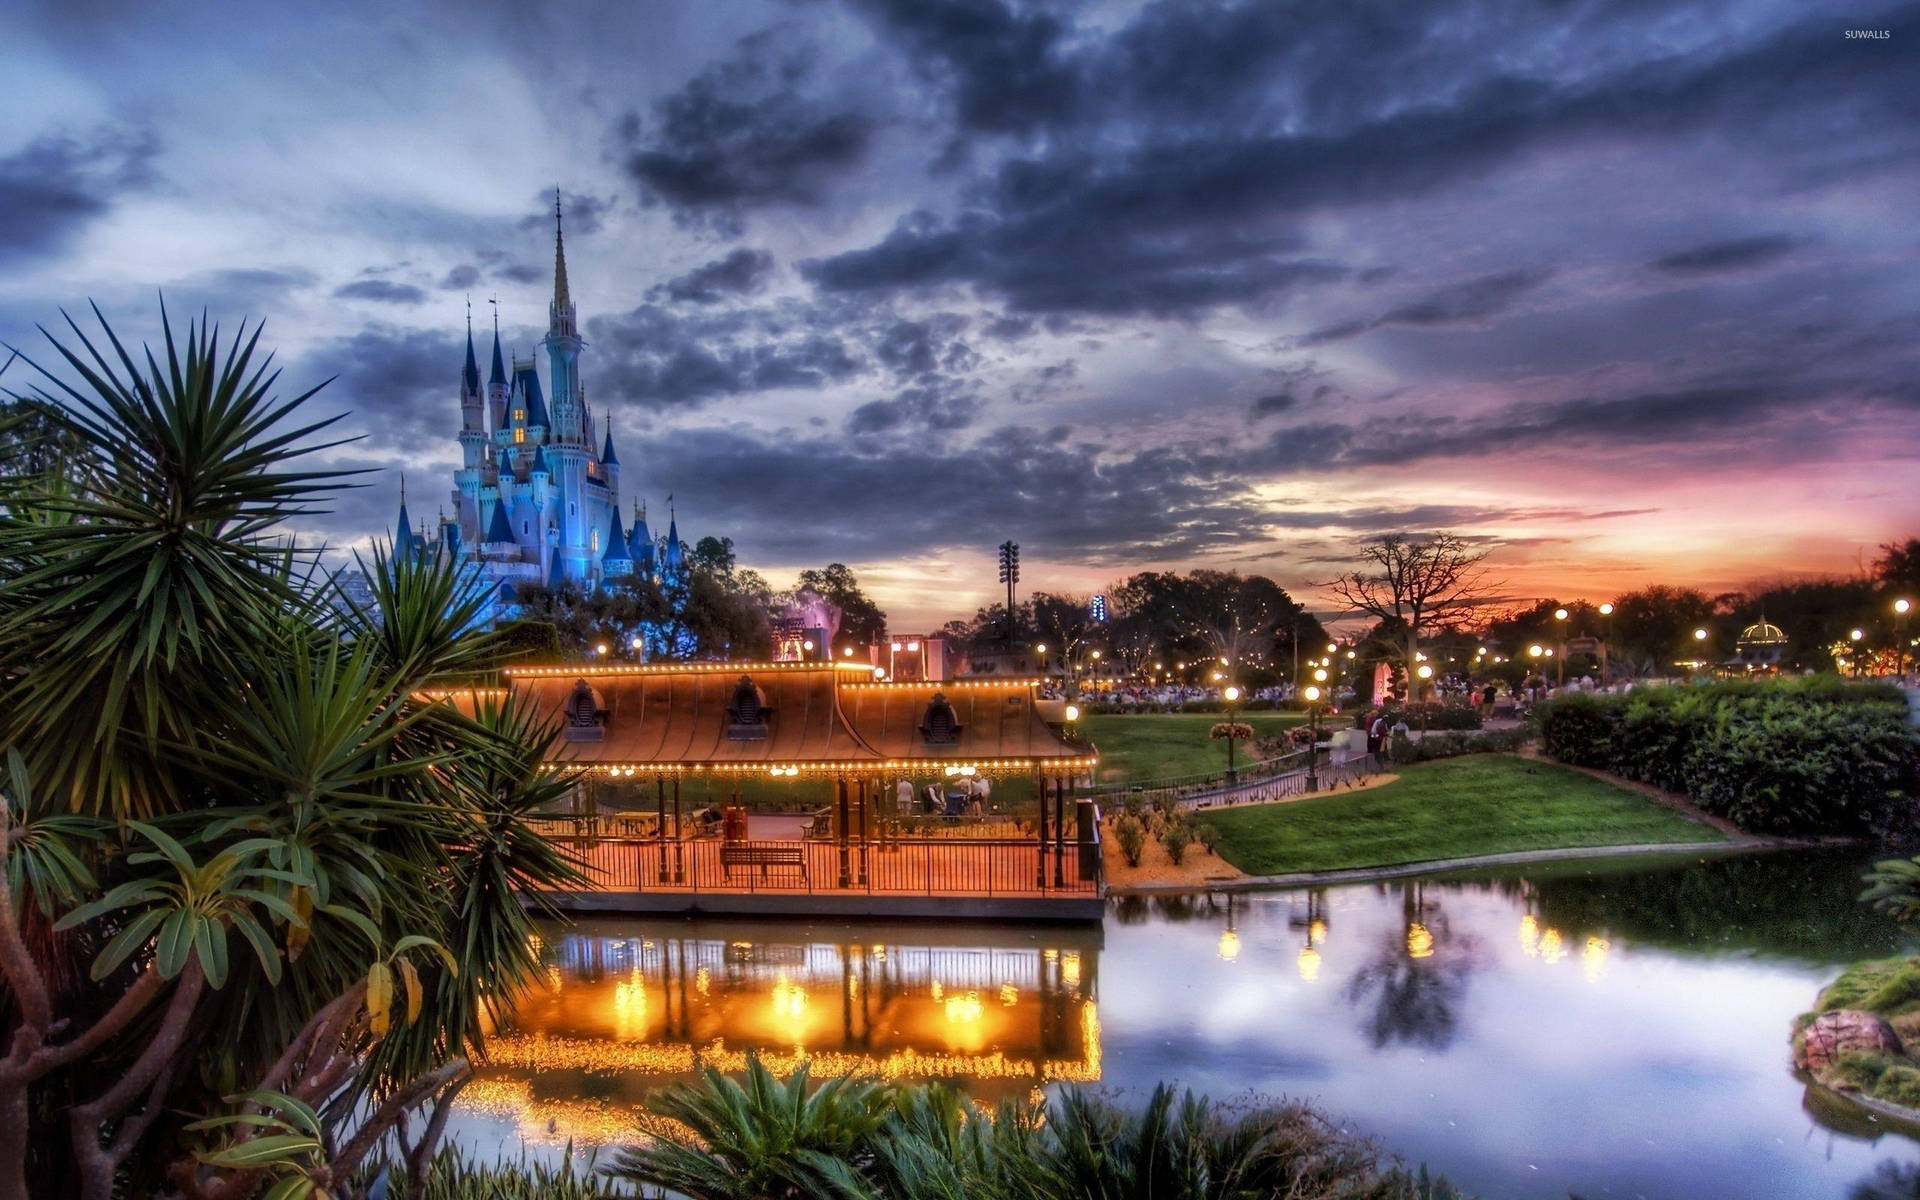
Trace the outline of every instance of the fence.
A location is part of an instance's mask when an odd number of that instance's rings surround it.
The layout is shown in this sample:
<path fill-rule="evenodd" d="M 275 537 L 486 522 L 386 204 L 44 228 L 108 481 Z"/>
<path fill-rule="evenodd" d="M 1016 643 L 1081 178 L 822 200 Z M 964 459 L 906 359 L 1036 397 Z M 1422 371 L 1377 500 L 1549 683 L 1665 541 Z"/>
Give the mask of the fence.
<path fill-rule="evenodd" d="M 1304 768 L 1279 776 L 1180 798 L 1176 804 L 1187 809 L 1269 802 L 1302 796 L 1314 791 L 1322 792 L 1369 777 L 1383 769 L 1383 760 L 1376 754 L 1366 754 L 1338 763 L 1321 764 L 1311 778 Z"/>
<path fill-rule="evenodd" d="M 745 840 L 600 837 L 548 834 L 580 858 L 598 891 L 759 892 L 811 894 L 845 892 L 978 896 L 1100 893 L 1102 882 L 1098 823 L 1089 842 L 1067 841 L 1062 854 L 1051 840 L 1043 850 L 1035 839 L 888 838 L 839 842 L 815 840 Z"/>
<path fill-rule="evenodd" d="M 1254 761 L 1237 768 L 1234 782 L 1230 784 L 1224 772 L 1217 772 L 1138 781 L 1096 790 L 1087 796 L 1110 806 L 1136 796 L 1149 803 L 1164 797 L 1184 803 L 1196 797 L 1245 786 L 1257 781 L 1271 779 L 1304 768 L 1309 751 L 1301 750 L 1267 759 Z"/>

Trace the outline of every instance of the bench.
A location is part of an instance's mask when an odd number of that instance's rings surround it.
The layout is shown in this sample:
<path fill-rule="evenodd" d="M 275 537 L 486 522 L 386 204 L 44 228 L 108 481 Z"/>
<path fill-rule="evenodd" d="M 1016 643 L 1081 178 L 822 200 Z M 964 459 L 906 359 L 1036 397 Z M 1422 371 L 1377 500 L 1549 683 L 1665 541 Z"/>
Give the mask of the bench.
<path fill-rule="evenodd" d="M 795 868 L 800 872 L 802 879 L 806 879 L 806 856 L 804 846 L 799 844 L 745 842 L 722 845 L 720 852 L 723 873 L 730 878 L 732 869 L 737 866 L 759 866 L 764 880 L 772 867 Z"/>

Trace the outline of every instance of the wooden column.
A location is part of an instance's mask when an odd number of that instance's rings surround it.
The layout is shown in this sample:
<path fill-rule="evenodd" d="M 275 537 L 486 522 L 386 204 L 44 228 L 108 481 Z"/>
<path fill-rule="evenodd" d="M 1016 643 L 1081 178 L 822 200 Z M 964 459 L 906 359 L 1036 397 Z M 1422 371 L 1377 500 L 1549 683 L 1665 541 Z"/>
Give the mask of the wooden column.
<path fill-rule="evenodd" d="M 668 880 L 668 862 L 666 846 L 666 787 L 664 774 L 656 774 L 657 792 L 657 806 L 656 843 L 660 854 L 659 879 L 662 883 Z"/>
<path fill-rule="evenodd" d="M 845 776 L 836 776 L 834 782 L 837 803 L 838 885 L 843 888 L 849 887 L 852 881 L 848 839 L 849 835 L 849 783 Z"/>
<path fill-rule="evenodd" d="M 856 779 L 857 799 L 859 810 L 859 877 L 862 884 L 869 883 L 869 849 L 871 841 L 871 831 L 870 808 L 871 800 L 870 781 L 863 776 Z"/>
<path fill-rule="evenodd" d="M 673 784 L 673 816 L 674 882 L 685 882 L 684 842 L 682 823 L 682 810 L 680 778 L 676 773 Z"/>
<path fill-rule="evenodd" d="M 1066 844 L 1067 798 L 1069 790 L 1068 777 L 1057 777 L 1055 793 L 1055 835 L 1054 882 L 1056 887 L 1065 886 L 1064 865 L 1066 854 Z"/>
<path fill-rule="evenodd" d="M 1036 778 L 1038 786 L 1037 821 L 1037 870 L 1036 885 L 1043 890 L 1046 886 L 1047 829 L 1048 779 L 1043 770 L 1036 770 Z"/>

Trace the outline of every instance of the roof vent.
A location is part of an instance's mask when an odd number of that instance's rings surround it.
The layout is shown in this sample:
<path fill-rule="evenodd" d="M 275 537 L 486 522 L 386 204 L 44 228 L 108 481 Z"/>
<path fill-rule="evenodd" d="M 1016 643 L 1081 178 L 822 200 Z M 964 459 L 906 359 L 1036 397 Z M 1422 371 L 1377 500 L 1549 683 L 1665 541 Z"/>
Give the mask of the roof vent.
<path fill-rule="evenodd" d="M 563 731 L 566 740 L 578 742 L 598 742 L 604 739 L 604 728 L 609 714 L 598 692 L 582 678 L 577 680 L 564 706 L 565 723 Z"/>
<path fill-rule="evenodd" d="M 727 708 L 728 722 L 727 736 L 731 740 L 764 740 L 767 736 L 767 719 L 770 713 L 763 691 L 754 683 L 749 675 L 742 675 L 734 689 L 732 699 Z"/>

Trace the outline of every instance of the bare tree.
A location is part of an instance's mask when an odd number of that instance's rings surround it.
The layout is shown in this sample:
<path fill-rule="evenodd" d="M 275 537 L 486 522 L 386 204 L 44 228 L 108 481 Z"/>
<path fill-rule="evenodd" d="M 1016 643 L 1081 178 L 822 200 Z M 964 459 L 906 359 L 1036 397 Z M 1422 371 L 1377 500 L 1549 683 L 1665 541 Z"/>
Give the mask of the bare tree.
<path fill-rule="evenodd" d="M 1352 614 L 1373 616 L 1381 625 L 1380 635 L 1392 639 L 1404 662 L 1411 693 L 1423 636 L 1448 630 L 1464 622 L 1476 608 L 1491 598 L 1495 587 L 1482 566 L 1487 552 L 1474 549 L 1464 538 L 1446 531 L 1421 537 L 1395 532 L 1365 540 L 1359 547 L 1359 567 L 1320 584 Z"/>

